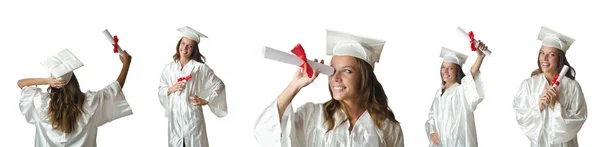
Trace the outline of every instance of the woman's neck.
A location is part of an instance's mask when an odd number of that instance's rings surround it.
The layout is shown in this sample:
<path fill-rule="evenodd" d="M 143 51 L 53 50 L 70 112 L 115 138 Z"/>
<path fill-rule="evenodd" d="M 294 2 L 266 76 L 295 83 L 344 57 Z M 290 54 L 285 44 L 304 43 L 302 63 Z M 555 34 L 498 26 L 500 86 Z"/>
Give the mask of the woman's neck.
<path fill-rule="evenodd" d="M 358 101 L 357 103 L 358 98 L 357 97 L 355 101 L 348 100 L 344 101 L 341 101 L 346 108 L 346 112 L 345 113 L 347 114 L 350 125 L 348 129 L 349 132 L 352 133 L 352 131 L 356 123 L 360 117 L 366 110 Z"/>
<path fill-rule="evenodd" d="M 189 58 L 180 58 L 180 61 L 179 59 L 181 66 L 180 64 L 182 70 L 183 68 L 190 60 Z"/>
<path fill-rule="evenodd" d="M 363 114 L 366 109 L 360 105 L 360 103 L 359 102 L 347 100 L 348 101 L 342 101 L 342 103 L 344 103 L 346 107 L 346 112 L 350 118 L 347 119 L 351 120 L 356 120 Z"/>
<path fill-rule="evenodd" d="M 455 83 L 457 82 L 446 82 L 442 89 L 442 92 L 444 92 L 449 88 Z"/>

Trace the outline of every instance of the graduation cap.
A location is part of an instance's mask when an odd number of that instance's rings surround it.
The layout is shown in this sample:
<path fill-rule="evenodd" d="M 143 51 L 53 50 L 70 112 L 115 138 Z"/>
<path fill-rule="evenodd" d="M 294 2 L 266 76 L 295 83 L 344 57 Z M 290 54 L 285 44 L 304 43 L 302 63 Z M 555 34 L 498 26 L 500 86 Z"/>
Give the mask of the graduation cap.
<path fill-rule="evenodd" d="M 575 39 L 572 38 L 556 31 L 543 26 L 542 26 L 539 33 L 538 38 L 538 40 L 542 41 L 542 45 L 545 46 L 552 47 L 561 50 L 566 53 L 567 51 L 575 40 Z"/>
<path fill-rule="evenodd" d="M 441 51 L 440 52 L 440 57 L 443 58 L 443 61 L 457 64 L 461 66 L 464 64 L 468 57 L 468 55 L 461 53 L 445 47 L 442 47 Z"/>
<path fill-rule="evenodd" d="M 71 52 L 67 49 L 65 49 L 41 62 L 42 66 L 46 68 L 51 74 L 54 78 L 58 79 L 62 79 L 68 82 L 70 81 L 72 74 L 73 76 L 73 71 L 83 66 L 83 63 Z"/>
<path fill-rule="evenodd" d="M 370 64 L 374 69 L 374 64 L 379 61 L 385 42 L 384 40 L 380 40 L 368 37 L 360 36 L 344 32 L 336 31 L 327 29 L 327 38 L 326 42 L 327 46 L 327 55 L 352 56 L 363 60 Z"/>
<path fill-rule="evenodd" d="M 182 33 L 182 36 L 195 41 L 199 44 L 201 38 L 207 38 L 209 37 L 197 31 L 190 27 L 186 26 L 179 28 L 176 30 Z"/>

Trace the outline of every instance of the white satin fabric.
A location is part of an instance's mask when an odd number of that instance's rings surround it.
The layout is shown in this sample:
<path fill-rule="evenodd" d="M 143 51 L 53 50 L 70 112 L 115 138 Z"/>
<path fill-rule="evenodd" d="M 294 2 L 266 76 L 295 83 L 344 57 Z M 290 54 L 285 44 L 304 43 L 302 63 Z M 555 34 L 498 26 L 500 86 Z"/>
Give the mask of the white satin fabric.
<path fill-rule="evenodd" d="M 539 97 L 543 92 L 550 85 L 542 74 L 539 74 L 523 81 L 514 100 L 513 106 L 516 111 L 516 118 L 520 127 L 531 142 L 531 147 L 578 147 L 577 134 L 587 118 L 587 105 L 581 88 L 578 82 L 569 78 L 564 78 L 557 90 L 559 96 L 556 102 L 553 110 L 547 106 L 541 113 L 538 105 L 539 101 Z"/>
<path fill-rule="evenodd" d="M 191 59 L 182 69 L 180 62 L 171 62 L 164 67 L 158 89 L 158 94 L 160 102 L 165 110 L 165 115 L 168 119 L 168 147 L 181 147 L 185 144 L 186 147 L 209 147 L 203 110 L 202 106 L 194 106 L 189 101 L 190 95 L 194 94 L 210 103 L 206 104 L 217 117 L 221 118 L 226 116 L 228 112 L 226 100 L 226 93 L 225 86 L 221 79 L 215 75 L 212 69 L 207 65 Z M 167 89 L 175 84 L 178 78 L 187 76 L 192 75 L 191 79 L 187 80 L 185 90 L 172 93 L 168 96 Z"/>

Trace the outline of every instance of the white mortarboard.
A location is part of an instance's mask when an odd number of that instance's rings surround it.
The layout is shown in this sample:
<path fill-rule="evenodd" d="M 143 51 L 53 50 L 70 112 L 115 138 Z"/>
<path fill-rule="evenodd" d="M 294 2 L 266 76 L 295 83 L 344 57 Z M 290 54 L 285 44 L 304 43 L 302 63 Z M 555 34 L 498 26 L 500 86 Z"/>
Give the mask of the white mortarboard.
<path fill-rule="evenodd" d="M 543 26 L 542 26 L 538 36 L 538 40 L 542 41 L 542 45 L 545 46 L 552 47 L 561 50 L 566 53 L 566 52 L 570 47 L 575 40 L 575 39 L 560 33 L 556 31 Z"/>
<path fill-rule="evenodd" d="M 53 77 L 57 79 L 62 79 L 68 82 L 70 81 L 72 74 L 73 76 L 73 71 L 83 66 L 83 63 L 72 53 L 67 49 L 65 49 L 41 62 L 42 66 L 43 66 L 51 73 L 52 77 Z"/>
<path fill-rule="evenodd" d="M 196 41 L 199 45 L 201 37 L 202 38 L 207 38 L 209 37 L 195 30 L 190 27 L 186 26 L 183 27 L 179 28 L 178 27 L 177 31 L 181 32 L 183 37 L 185 37 L 189 39 Z"/>
<path fill-rule="evenodd" d="M 442 47 L 441 51 L 440 52 L 440 57 L 443 58 L 443 61 L 448 62 L 454 63 L 459 65 L 462 67 L 468 57 L 468 55 L 461 53 L 445 47 Z"/>
<path fill-rule="evenodd" d="M 385 41 L 367 37 L 359 36 L 343 32 L 335 31 L 327 29 L 327 38 L 326 42 L 327 46 L 327 55 L 331 55 L 352 56 L 363 60 L 370 64 L 374 69 L 375 62 L 379 62 L 380 57 L 385 43 Z"/>

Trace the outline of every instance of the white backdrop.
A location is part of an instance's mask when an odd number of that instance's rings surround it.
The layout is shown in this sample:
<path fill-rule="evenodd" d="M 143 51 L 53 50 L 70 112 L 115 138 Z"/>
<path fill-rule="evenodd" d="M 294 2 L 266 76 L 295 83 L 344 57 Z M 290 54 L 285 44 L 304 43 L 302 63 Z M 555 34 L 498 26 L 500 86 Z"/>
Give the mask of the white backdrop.
<path fill-rule="evenodd" d="M 567 54 L 568 59 L 577 71 L 577 79 L 583 88 L 587 100 L 589 117 L 579 134 L 580 146 L 595 146 L 593 135 L 598 132 L 598 96 L 598 79 L 592 76 L 597 73 L 598 61 L 593 59 L 600 53 L 596 45 L 600 23 L 595 19 L 600 13 L 595 4 L 572 2 L 479 2 L 437 2 L 425 1 L 421 2 L 377 1 L 359 2 L 339 1 L 335 2 L 227 1 L 212 2 L 204 1 L 171 1 L 164 3 L 141 1 L 135 2 L 111 0 L 99 2 L 0 1 L 0 40 L 2 72 L 0 84 L 4 96 L 0 99 L 0 111 L 3 117 L 0 127 L 0 146 L 32 146 L 34 139 L 34 126 L 26 123 L 18 108 L 19 89 L 15 83 L 22 78 L 50 76 L 42 67 L 39 62 L 64 48 L 69 48 L 86 65 L 75 72 L 83 90 L 98 90 L 117 78 L 121 65 L 117 54 L 112 53 L 112 47 L 100 31 L 107 29 L 120 38 L 120 45 L 132 55 L 132 64 L 124 90 L 134 114 L 99 127 L 98 146 L 162 146 L 167 144 L 167 122 L 157 96 L 157 89 L 162 68 L 171 61 L 180 35 L 175 29 L 187 25 L 204 33 L 210 37 L 201 43 L 200 50 L 206 57 L 209 65 L 226 84 L 229 115 L 221 119 L 216 118 L 210 111 L 205 111 L 209 141 L 212 146 L 258 146 L 253 136 L 254 123 L 257 117 L 279 94 L 287 85 L 297 67 L 262 59 L 260 50 L 266 45 L 289 52 L 296 43 L 302 43 L 309 57 L 324 59 L 328 64 L 330 57 L 325 55 L 325 28 L 331 28 L 387 40 L 380 63 L 376 64 L 376 75 L 385 88 L 391 107 L 403 126 L 406 146 L 426 146 L 428 142 L 424 126 L 434 94 L 440 83 L 439 70 L 441 59 L 437 56 L 442 45 L 467 53 L 471 56 L 463 68 L 468 70 L 477 55 L 469 50 L 467 42 L 461 39 L 454 30 L 457 25 L 474 31 L 477 38 L 483 40 L 494 53 L 486 58 L 481 69 L 487 90 L 486 97 L 475 112 L 479 146 L 528 146 L 529 142 L 516 123 L 512 102 L 520 83 L 537 67 L 536 60 L 540 42 L 536 40 L 540 26 L 544 25 L 569 35 L 577 39 Z M 297 107 L 306 102 L 323 102 L 329 99 L 327 88 L 327 79 L 322 76 L 311 85 L 302 90 L 292 104 Z"/>

